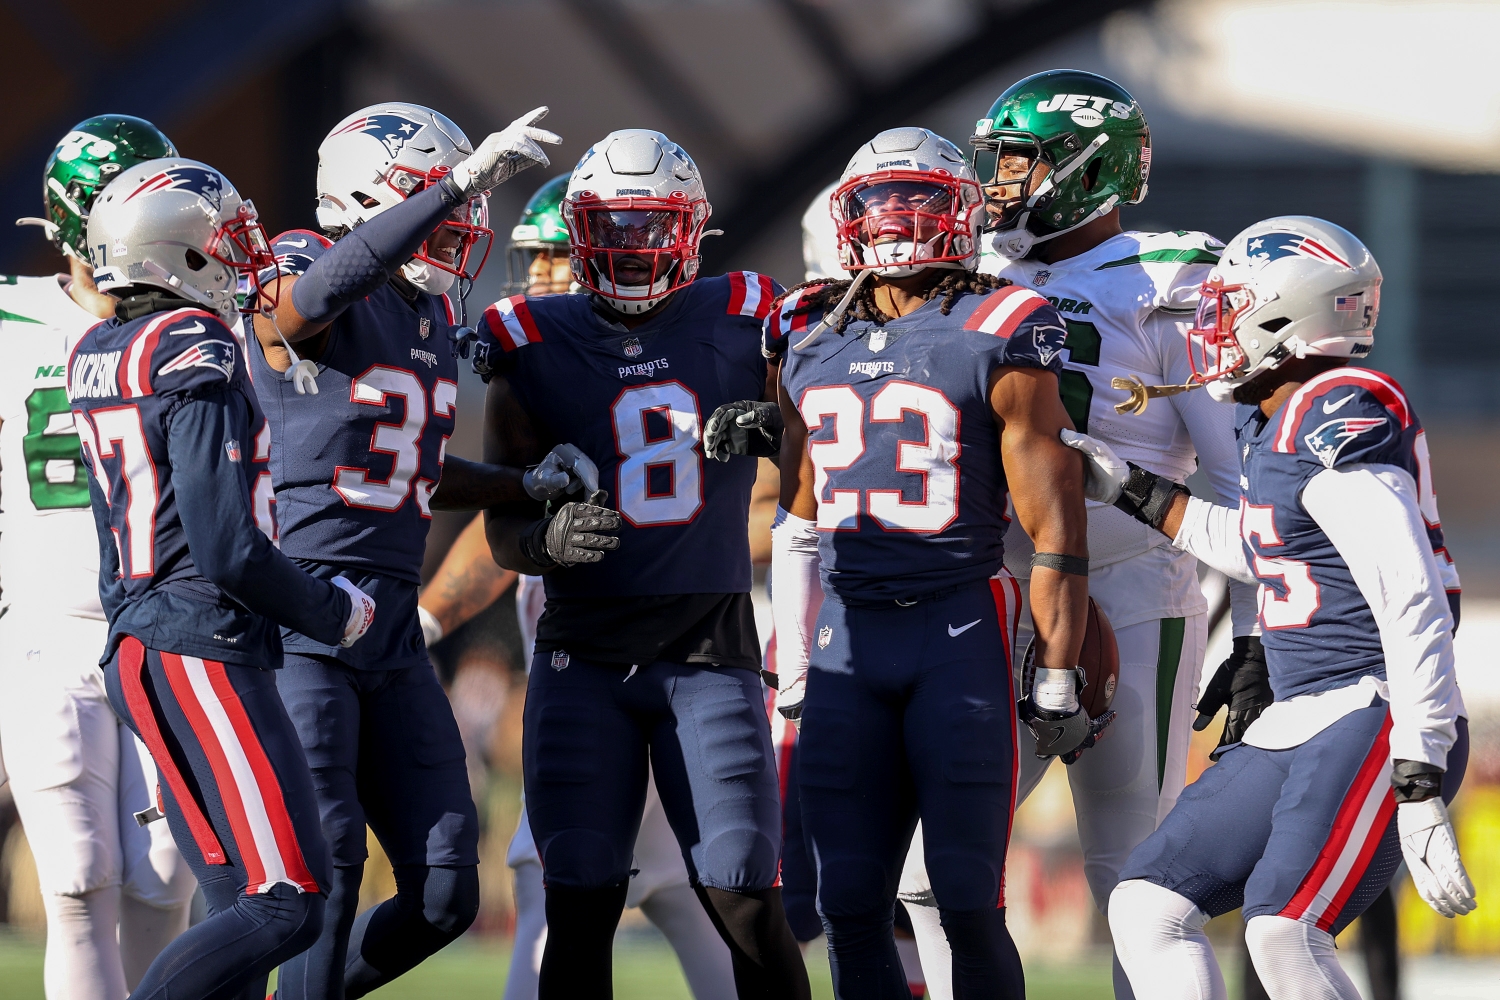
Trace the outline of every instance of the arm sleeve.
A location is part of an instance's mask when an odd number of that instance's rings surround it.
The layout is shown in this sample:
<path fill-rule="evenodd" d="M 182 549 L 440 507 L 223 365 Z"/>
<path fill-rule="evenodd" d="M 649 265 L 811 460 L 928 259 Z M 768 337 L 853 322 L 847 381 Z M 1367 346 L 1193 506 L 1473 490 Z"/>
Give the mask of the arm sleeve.
<path fill-rule="evenodd" d="M 800 703 L 805 695 L 805 682 L 812 634 L 824 596 L 819 579 L 818 541 L 814 522 L 792 515 L 778 506 L 772 529 L 772 608 L 777 647 L 778 688 L 777 707 L 790 706 Z"/>
<path fill-rule="evenodd" d="M 84 458 L 90 468 L 88 477 L 91 511 L 96 526 L 99 548 L 99 566 L 98 585 L 101 604 L 107 621 L 113 622 L 124 595 L 124 587 L 119 560 L 120 556 L 109 522 L 108 501 L 99 484 L 93 469 L 93 459 L 89 448 L 84 448 Z"/>
<path fill-rule="evenodd" d="M 1379 626 L 1385 661 L 1392 717 L 1391 758 L 1415 760 L 1445 768 L 1448 752 L 1456 740 L 1456 717 L 1464 713 L 1455 673 L 1450 610 L 1417 502 L 1417 487 L 1406 471 L 1392 465 L 1358 464 L 1318 472 L 1303 489 L 1302 504 L 1340 553 Z"/>
<path fill-rule="evenodd" d="M 1254 585 L 1256 580 L 1247 563 L 1240 533 L 1240 513 L 1238 509 L 1210 503 L 1195 497 L 1188 497 L 1188 506 L 1178 533 L 1172 540 L 1174 545 L 1228 576 L 1233 581 Z"/>
<path fill-rule="evenodd" d="M 1242 471 L 1233 424 L 1233 406 L 1215 402 L 1205 391 L 1194 390 L 1169 397 L 1168 401 L 1187 430 L 1202 469 L 1222 505 L 1238 508 L 1241 492 L 1239 482 Z M 1151 342 L 1160 345 L 1163 373 L 1167 384 L 1185 384 L 1192 375 L 1187 348 L 1187 334 L 1193 323 L 1192 316 L 1158 310 L 1145 321 Z M 1230 610 L 1234 636 L 1258 634 L 1258 586 L 1230 577 Z"/>
<path fill-rule="evenodd" d="M 333 585 L 306 574 L 277 549 L 255 524 L 239 460 L 244 448 L 225 448 L 237 442 L 249 443 L 248 406 L 237 393 L 227 390 L 185 401 L 172 412 L 168 429 L 168 446 L 176 504 L 193 561 L 202 574 L 245 608 L 323 643 L 338 644 L 352 610 L 350 598 Z"/>
<path fill-rule="evenodd" d="M 344 309 L 373 292 L 406 263 L 460 199 L 445 178 L 356 227 L 318 257 L 292 287 L 292 301 L 298 312 L 310 322 L 325 323 L 335 319 Z"/>

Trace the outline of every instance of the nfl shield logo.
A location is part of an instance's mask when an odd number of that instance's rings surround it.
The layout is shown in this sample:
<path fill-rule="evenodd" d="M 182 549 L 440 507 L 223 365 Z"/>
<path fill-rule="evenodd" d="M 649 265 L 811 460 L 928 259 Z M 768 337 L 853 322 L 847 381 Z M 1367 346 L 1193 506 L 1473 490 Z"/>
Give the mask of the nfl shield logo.
<path fill-rule="evenodd" d="M 1034 285 L 1039 287 L 1046 284 L 1050 277 L 1050 271 L 1046 270 L 1039 270 L 1034 276 L 1032 280 Z"/>
<path fill-rule="evenodd" d="M 431 331 L 431 320 L 425 317 L 419 318 L 419 336 L 424 340 L 429 338 Z"/>
<path fill-rule="evenodd" d="M 625 356 L 629 358 L 635 358 L 640 356 L 643 352 L 643 348 L 638 338 L 633 337 L 625 339 L 622 343 L 622 350 Z"/>
<path fill-rule="evenodd" d="M 832 638 L 833 630 L 832 626 L 824 626 L 819 629 L 817 641 L 818 647 L 821 649 L 826 648 L 830 643 Z"/>
<path fill-rule="evenodd" d="M 565 650 L 556 650 L 552 652 L 550 664 L 551 668 L 559 672 L 569 666 L 570 662 L 570 656 Z"/>
<path fill-rule="evenodd" d="M 884 349 L 887 344 L 887 333 L 884 329 L 876 329 L 871 331 L 869 335 L 868 342 L 869 349 L 873 353 L 877 353 Z"/>

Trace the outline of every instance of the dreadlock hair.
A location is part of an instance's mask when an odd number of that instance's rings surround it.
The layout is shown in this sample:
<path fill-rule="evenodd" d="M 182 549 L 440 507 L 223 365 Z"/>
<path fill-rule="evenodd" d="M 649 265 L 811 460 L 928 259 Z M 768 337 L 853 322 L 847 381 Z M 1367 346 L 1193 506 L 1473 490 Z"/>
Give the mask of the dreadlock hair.
<path fill-rule="evenodd" d="M 948 270 L 941 279 L 925 292 L 924 299 L 930 301 L 940 295 L 944 296 L 939 310 L 946 316 L 963 294 L 982 294 L 1012 284 L 1009 279 L 983 274 L 970 270 Z M 812 288 L 792 312 L 793 316 L 811 313 L 826 313 L 834 307 L 850 287 L 852 280 L 829 281 L 818 279 L 793 286 L 784 293 L 782 299 L 801 289 Z M 875 304 L 873 283 L 865 282 L 835 328 L 835 332 L 842 333 L 851 320 L 867 321 L 882 327 L 890 318 Z"/>

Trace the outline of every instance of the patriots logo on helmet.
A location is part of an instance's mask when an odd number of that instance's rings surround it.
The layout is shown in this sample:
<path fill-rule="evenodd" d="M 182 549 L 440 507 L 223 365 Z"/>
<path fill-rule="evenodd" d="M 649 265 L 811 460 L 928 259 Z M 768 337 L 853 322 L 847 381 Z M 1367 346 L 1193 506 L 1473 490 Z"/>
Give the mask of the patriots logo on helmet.
<path fill-rule="evenodd" d="M 221 208 L 225 192 L 223 177 L 215 171 L 198 166 L 175 166 L 157 173 L 142 183 L 126 198 L 127 202 L 137 196 L 165 190 L 188 190 L 207 200 L 216 212 Z"/>
<path fill-rule="evenodd" d="M 161 367 L 157 372 L 159 376 L 196 367 L 215 369 L 223 374 L 226 380 L 232 377 L 235 365 L 235 349 L 231 343 L 219 340 L 204 340 L 194 344 Z"/>
<path fill-rule="evenodd" d="M 354 132 L 364 132 L 369 133 L 382 142 L 391 158 L 396 157 L 407 142 L 414 138 L 424 127 L 422 123 L 397 114 L 386 113 L 367 116 L 357 119 L 334 134 L 342 134 Z"/>
<path fill-rule="evenodd" d="M 1251 261 L 1262 266 L 1272 261 L 1291 256 L 1303 256 L 1348 268 L 1353 266 L 1331 249 L 1318 241 L 1300 234 L 1288 232 L 1272 232 L 1251 238 L 1247 244 L 1247 253 Z"/>
<path fill-rule="evenodd" d="M 1346 445 L 1360 435 L 1387 424 L 1387 417 L 1346 417 L 1327 421 L 1303 438 L 1307 446 L 1326 468 L 1332 469 Z"/>

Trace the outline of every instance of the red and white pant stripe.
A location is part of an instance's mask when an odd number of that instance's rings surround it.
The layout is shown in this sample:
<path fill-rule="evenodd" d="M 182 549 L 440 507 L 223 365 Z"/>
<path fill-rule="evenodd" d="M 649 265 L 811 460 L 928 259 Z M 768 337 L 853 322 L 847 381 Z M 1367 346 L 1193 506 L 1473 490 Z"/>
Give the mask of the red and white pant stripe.
<path fill-rule="evenodd" d="M 1001 633 L 1002 667 L 1006 677 L 1012 706 L 1016 700 L 1014 673 L 1010 659 L 1022 609 L 1022 596 L 1019 581 L 1005 568 L 989 581 L 996 606 Z M 1019 723 L 1016 712 L 1009 712 L 1013 755 L 1010 788 L 1010 805 L 1007 823 L 1006 842 L 1007 848 L 1012 833 L 1020 774 L 1020 742 Z M 997 907 L 1006 906 L 1005 887 L 1005 872 L 1003 869 Z"/>
<path fill-rule="evenodd" d="M 1311 868 L 1288 903 L 1278 915 L 1314 924 L 1321 930 L 1329 932 L 1364 874 L 1394 815 L 1395 803 L 1389 780 L 1389 734 L 1393 723 L 1388 713 L 1382 727 L 1338 810 L 1329 835 Z"/>
<path fill-rule="evenodd" d="M 304 891 L 317 892 L 319 887 L 308 869 L 276 775 L 250 719 L 221 662 L 163 652 L 161 656 L 169 684 L 208 761 L 248 879 L 246 893 L 263 893 L 280 882 Z"/>

